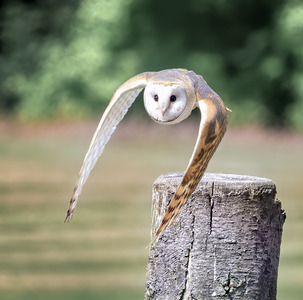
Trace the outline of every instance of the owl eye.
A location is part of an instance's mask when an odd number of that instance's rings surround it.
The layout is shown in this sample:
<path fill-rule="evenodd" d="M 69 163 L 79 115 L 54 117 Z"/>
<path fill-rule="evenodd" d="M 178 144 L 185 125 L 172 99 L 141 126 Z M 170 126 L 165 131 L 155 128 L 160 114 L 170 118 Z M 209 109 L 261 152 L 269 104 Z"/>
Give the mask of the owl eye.
<path fill-rule="evenodd" d="M 176 101 L 177 97 L 174 95 L 173 94 L 170 98 L 171 103 L 172 102 Z"/>
<path fill-rule="evenodd" d="M 154 101 L 158 102 L 158 95 L 156 95 L 158 94 L 154 95 Z"/>

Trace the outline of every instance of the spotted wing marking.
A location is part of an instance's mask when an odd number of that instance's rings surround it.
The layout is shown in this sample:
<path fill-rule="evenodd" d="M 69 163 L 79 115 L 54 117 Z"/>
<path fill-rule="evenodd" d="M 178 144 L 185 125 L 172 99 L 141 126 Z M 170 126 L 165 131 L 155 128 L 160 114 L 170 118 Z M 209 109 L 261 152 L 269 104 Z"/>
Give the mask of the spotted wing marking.
<path fill-rule="evenodd" d="M 201 119 L 199 132 L 194 151 L 182 180 L 177 189 L 167 209 L 155 236 L 154 240 L 155 242 L 164 231 L 174 220 L 179 214 L 192 193 L 197 186 L 204 173 L 209 161 L 217 148 L 226 130 L 227 120 L 222 114 L 221 110 L 226 108 L 222 107 L 221 100 L 215 99 L 202 99 L 197 102 L 197 105 L 201 112 Z M 220 103 L 215 103 L 217 101 Z"/>

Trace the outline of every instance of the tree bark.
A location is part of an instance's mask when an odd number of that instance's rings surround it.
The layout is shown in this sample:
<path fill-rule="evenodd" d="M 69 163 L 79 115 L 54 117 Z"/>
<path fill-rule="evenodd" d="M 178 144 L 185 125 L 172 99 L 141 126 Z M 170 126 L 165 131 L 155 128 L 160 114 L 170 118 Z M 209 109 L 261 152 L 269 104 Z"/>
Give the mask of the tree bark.
<path fill-rule="evenodd" d="M 232 299 L 271 300 L 276 299 L 277 277 L 282 229 L 285 218 L 285 213 L 281 208 L 281 203 L 276 197 L 276 186 L 271 180 L 257 177 L 221 174 L 205 174 L 195 191 L 185 205 L 181 213 L 167 229 L 155 244 L 151 246 L 146 278 L 145 299 L 161 300 L 196 299 Z M 152 229 L 152 240 L 173 195 L 182 177 L 180 173 L 161 175 L 155 182 L 153 188 Z"/>

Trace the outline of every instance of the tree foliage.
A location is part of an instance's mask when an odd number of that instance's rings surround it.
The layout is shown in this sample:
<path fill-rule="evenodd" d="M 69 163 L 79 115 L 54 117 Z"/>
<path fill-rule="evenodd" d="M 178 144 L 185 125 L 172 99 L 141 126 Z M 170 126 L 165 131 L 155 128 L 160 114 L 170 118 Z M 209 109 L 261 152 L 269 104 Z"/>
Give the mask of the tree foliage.
<path fill-rule="evenodd" d="M 22 1 L 5 1 L 1 8 L 0 71 L 1 79 L 0 108 L 23 119 L 39 119 L 47 117 L 82 117 L 101 111 L 101 106 L 105 106 L 116 87 L 131 76 L 143 71 L 155 71 L 167 68 L 180 67 L 191 69 L 203 76 L 233 111 L 231 118 L 233 122 L 256 122 L 266 124 L 285 125 L 303 128 L 303 34 L 303 5 L 299 0 L 255 1 L 251 0 L 219 1 L 206 0 L 169 1 L 155 0 L 75 0 L 64 3 L 50 0 Z"/>

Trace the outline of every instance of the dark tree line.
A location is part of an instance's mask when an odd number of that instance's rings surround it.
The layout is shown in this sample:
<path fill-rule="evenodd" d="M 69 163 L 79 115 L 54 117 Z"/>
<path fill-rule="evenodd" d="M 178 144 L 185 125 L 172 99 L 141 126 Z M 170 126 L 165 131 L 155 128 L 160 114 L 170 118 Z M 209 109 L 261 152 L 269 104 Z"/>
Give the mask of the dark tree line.
<path fill-rule="evenodd" d="M 267 0 L 259 2 L 251 0 L 220 1 L 204 0 L 175 1 L 149 0 L 75 0 L 63 2 L 55 0 L 9 1 L 1 1 L 0 16 L 0 74 L 1 78 L 0 103 L 0 111 L 25 119 L 34 119 L 60 117 L 83 117 L 102 110 L 115 88 L 130 76 L 143 71 L 179 67 L 191 69 L 202 75 L 233 111 L 232 121 L 236 123 L 251 122 L 273 125 L 292 126 L 303 129 L 303 55 L 303 4 L 295 0 Z"/>

